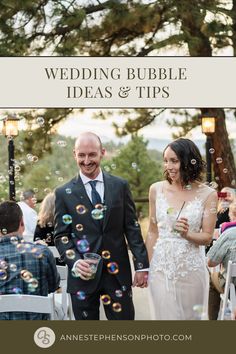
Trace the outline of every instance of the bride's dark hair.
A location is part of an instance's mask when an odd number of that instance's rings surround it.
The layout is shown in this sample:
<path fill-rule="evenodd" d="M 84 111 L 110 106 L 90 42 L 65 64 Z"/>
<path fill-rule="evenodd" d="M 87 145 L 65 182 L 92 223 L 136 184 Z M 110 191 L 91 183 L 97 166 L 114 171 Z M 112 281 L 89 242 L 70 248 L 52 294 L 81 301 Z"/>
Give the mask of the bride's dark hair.
<path fill-rule="evenodd" d="M 186 138 L 179 138 L 168 144 L 164 150 L 163 155 L 164 155 L 165 150 L 169 147 L 174 151 L 178 158 L 180 162 L 180 173 L 181 179 L 184 185 L 186 185 L 194 181 L 202 181 L 202 175 L 205 170 L 206 165 L 205 161 L 203 161 L 202 157 L 198 148 L 193 141 Z M 167 171 L 164 171 L 164 174 L 169 183 L 172 183 Z"/>

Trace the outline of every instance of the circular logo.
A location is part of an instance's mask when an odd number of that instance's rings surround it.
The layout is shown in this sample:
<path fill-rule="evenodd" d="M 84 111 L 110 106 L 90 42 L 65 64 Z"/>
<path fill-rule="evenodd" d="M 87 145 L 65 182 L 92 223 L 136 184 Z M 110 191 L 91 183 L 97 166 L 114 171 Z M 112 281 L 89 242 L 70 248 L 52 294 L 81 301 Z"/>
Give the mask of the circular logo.
<path fill-rule="evenodd" d="M 41 327 L 37 329 L 34 334 L 34 341 L 38 347 L 39 346 L 41 348 L 47 348 L 53 345 L 55 341 L 56 337 L 54 331 L 48 327 Z"/>

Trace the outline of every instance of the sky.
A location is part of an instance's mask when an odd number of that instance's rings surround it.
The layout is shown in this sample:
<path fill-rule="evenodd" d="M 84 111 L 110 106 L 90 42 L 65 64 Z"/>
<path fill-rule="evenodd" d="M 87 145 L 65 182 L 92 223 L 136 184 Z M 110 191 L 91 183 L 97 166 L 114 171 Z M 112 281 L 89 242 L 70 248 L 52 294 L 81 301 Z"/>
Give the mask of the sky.
<path fill-rule="evenodd" d="M 117 115 L 118 110 L 114 110 L 114 117 L 103 120 L 97 119 L 93 119 L 92 116 L 96 111 L 91 109 L 85 109 L 83 113 L 77 113 L 68 117 L 64 123 L 60 124 L 58 131 L 62 135 L 73 137 L 77 137 L 81 132 L 88 131 L 92 131 L 94 132 L 106 140 L 121 141 L 115 134 L 115 130 L 112 126 L 112 122 L 122 125 L 127 118 L 121 117 Z M 176 129 L 171 128 L 166 124 L 167 118 L 174 117 L 171 113 L 169 109 L 166 109 L 161 115 L 157 117 L 154 123 L 140 130 L 140 134 L 142 134 L 147 140 L 152 139 L 167 139 L 172 140 L 172 133 L 176 132 Z M 236 119 L 232 114 L 228 114 L 226 122 L 230 138 L 236 139 Z M 193 131 L 187 136 L 191 139 L 196 139 L 205 140 L 205 135 L 201 133 L 201 128 L 200 126 L 192 130 Z M 194 113 L 196 111 L 192 109 L 190 112 Z M 181 119 L 179 116 L 179 118 L 175 116 L 176 119 Z"/>

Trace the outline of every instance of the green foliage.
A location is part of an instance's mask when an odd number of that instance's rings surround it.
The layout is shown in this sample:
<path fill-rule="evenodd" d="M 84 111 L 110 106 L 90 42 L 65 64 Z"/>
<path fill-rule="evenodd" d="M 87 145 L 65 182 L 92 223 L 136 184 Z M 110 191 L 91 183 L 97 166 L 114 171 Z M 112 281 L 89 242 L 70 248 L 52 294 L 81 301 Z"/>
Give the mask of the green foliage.
<path fill-rule="evenodd" d="M 133 136 L 129 143 L 125 146 L 120 149 L 118 155 L 114 157 L 109 161 L 104 161 L 103 164 L 105 170 L 112 174 L 123 177 L 128 181 L 134 198 L 147 198 L 150 185 L 158 180 L 160 180 L 163 178 L 162 171 L 162 167 L 160 162 L 151 158 L 147 149 L 147 141 L 144 140 L 143 137 Z M 143 216 L 147 215 L 147 203 L 141 202 L 137 204 L 137 211 L 139 215 Z"/>

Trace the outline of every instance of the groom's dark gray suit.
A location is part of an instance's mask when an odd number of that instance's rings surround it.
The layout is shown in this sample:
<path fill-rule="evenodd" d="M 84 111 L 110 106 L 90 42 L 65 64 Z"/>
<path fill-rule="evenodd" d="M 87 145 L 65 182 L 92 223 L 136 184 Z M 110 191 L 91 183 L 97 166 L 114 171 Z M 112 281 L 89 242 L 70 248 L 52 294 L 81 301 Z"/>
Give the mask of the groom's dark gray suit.
<path fill-rule="evenodd" d="M 111 299 L 111 304 L 104 306 L 108 319 L 133 319 L 134 315 L 131 287 L 132 283 L 131 270 L 128 253 L 127 244 L 133 254 L 134 266 L 135 270 L 140 270 L 149 266 L 147 254 L 136 215 L 135 207 L 127 181 L 118 177 L 103 172 L 104 186 L 104 203 L 106 207 L 104 218 L 102 221 L 94 220 L 91 216 L 91 212 L 94 208 L 88 196 L 80 176 L 74 178 L 69 182 L 62 186 L 56 189 L 55 220 L 55 232 L 54 237 L 55 243 L 61 255 L 69 267 L 68 288 L 68 293 L 75 294 L 79 291 L 85 292 L 86 296 L 85 300 L 78 300 L 78 306 L 81 310 L 77 317 L 79 319 L 83 319 L 83 313 L 86 313 L 87 319 L 97 319 L 98 306 L 95 306 L 101 294 L 108 295 Z M 76 243 L 85 237 L 89 244 L 89 251 L 101 254 L 104 251 L 110 251 L 110 259 L 103 259 L 99 264 L 99 268 L 95 279 L 87 281 L 72 276 L 71 270 L 74 264 L 78 259 L 83 258 L 83 254 L 79 252 Z M 107 270 L 107 264 L 114 261 L 118 266 L 118 272 L 115 274 L 110 274 Z M 122 312 L 112 311 L 112 303 L 117 302 L 122 305 Z M 62 216 L 68 213 L 72 218 L 72 224 L 67 224 L 63 223 Z M 73 249 L 75 252 L 75 259 L 65 258 L 66 250 Z M 83 214 L 77 214 L 76 207 L 81 204 L 85 206 L 87 212 Z M 76 224 L 83 224 L 83 231 L 77 231 Z M 69 240 L 68 244 L 61 241 L 63 236 L 67 236 Z M 75 297 L 72 296 L 72 300 L 76 302 Z M 66 192 L 71 189 L 71 194 Z M 116 291 L 121 289 L 121 293 Z M 115 296 L 119 293 L 119 297 Z M 90 314 L 90 307 L 92 310 Z"/>

